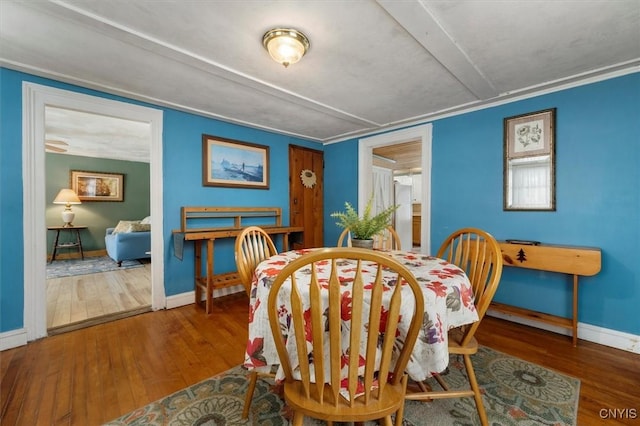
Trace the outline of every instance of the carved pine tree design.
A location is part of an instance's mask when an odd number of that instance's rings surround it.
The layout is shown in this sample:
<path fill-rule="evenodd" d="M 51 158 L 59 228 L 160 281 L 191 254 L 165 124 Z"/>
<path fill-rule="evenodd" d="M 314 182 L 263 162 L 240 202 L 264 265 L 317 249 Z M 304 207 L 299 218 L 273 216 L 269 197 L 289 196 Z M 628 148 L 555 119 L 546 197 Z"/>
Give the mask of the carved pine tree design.
<path fill-rule="evenodd" d="M 526 261 L 526 255 L 523 249 L 520 249 L 517 255 L 517 260 L 521 262 L 521 263 Z"/>

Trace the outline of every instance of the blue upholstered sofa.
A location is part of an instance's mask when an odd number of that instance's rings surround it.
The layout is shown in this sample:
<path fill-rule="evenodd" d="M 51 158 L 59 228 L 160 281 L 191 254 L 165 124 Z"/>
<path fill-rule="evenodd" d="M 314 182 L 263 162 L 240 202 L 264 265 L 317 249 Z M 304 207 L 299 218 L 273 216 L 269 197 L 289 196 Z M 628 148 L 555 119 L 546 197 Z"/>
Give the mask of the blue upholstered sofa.
<path fill-rule="evenodd" d="M 120 266 L 123 260 L 128 260 L 150 258 L 151 242 L 151 234 L 149 226 L 146 227 L 134 225 L 140 223 L 140 221 L 121 221 L 115 228 L 106 228 L 105 242 L 107 253 Z M 130 226 L 123 225 L 124 222 L 135 224 Z"/>

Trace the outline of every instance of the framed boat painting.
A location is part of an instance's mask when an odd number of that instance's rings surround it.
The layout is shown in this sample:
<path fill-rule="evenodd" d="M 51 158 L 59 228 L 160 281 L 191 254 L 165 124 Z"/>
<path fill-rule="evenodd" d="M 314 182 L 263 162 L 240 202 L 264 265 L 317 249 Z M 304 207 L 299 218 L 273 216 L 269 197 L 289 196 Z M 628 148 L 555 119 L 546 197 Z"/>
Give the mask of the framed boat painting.
<path fill-rule="evenodd" d="M 120 202 L 124 201 L 124 174 L 119 173 L 83 171 L 77 170 L 71 170 L 70 173 L 71 188 L 78 196 L 81 201 L 115 201 Z"/>
<path fill-rule="evenodd" d="M 203 135 L 202 139 L 203 177 L 203 186 L 238 187 L 244 188 L 269 189 L 269 147 L 261 145 L 208 135 Z"/>

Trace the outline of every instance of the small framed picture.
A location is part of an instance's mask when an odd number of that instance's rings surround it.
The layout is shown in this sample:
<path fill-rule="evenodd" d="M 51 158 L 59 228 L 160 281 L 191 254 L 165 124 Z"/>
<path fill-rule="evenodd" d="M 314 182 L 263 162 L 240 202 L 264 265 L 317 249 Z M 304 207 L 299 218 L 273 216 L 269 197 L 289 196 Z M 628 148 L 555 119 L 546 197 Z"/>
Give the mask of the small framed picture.
<path fill-rule="evenodd" d="M 514 158 L 547 155 L 551 154 L 553 150 L 555 127 L 555 108 L 506 118 L 504 120 L 504 135 L 505 151 L 506 157 L 510 159 Z"/>
<path fill-rule="evenodd" d="M 122 202 L 124 199 L 124 174 L 72 170 L 70 173 L 71 189 L 75 191 L 81 201 L 117 201 Z"/>
<path fill-rule="evenodd" d="M 202 139 L 203 177 L 203 186 L 239 187 L 246 188 L 269 189 L 269 147 L 265 146 L 207 135 L 203 135 Z"/>
<path fill-rule="evenodd" d="M 555 211 L 555 116 L 556 108 L 504 118 L 503 198 L 503 211 Z"/>

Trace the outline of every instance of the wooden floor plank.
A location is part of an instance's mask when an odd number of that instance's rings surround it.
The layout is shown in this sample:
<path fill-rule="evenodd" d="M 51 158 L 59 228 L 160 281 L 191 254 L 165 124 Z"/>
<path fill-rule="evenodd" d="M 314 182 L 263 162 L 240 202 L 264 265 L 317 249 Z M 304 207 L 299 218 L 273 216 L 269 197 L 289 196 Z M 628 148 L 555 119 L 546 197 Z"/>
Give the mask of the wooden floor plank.
<path fill-rule="evenodd" d="M 45 424 L 84 425 L 99 425 L 162 397 L 242 363 L 247 339 L 248 301 L 244 293 L 215 300 L 213 312 L 207 316 L 201 308 L 193 305 L 147 313 L 38 340 L 25 346 L 4 351 L 0 356 L 1 400 L 0 425 L 14 425 L 37 424 L 48 411 L 52 418 Z M 486 316 L 477 334 L 479 342 L 494 349 L 579 378 L 581 383 L 578 425 L 602 424 L 610 426 L 639 424 L 637 418 L 601 419 L 602 410 L 640 409 L 640 356 L 627 352 L 580 340 L 575 349 L 568 337 Z"/>
<path fill-rule="evenodd" d="M 137 332 L 133 333 L 123 327 L 118 328 L 121 339 L 121 344 L 120 349 L 122 358 L 124 379 L 130 390 L 130 399 L 119 398 L 119 402 L 122 412 L 126 412 L 131 411 L 142 405 L 139 401 L 148 401 L 150 398 L 147 393 L 144 378 L 140 372 L 136 358 L 136 349 L 139 345 L 140 341 Z"/>
<path fill-rule="evenodd" d="M 24 387 L 23 399 L 21 402 L 21 406 L 19 414 L 19 421 L 23 424 L 34 425 L 38 424 L 37 417 L 38 419 L 39 409 L 42 404 L 42 399 L 47 396 L 43 394 L 43 384 L 52 378 L 47 376 L 47 369 L 52 355 L 50 351 L 51 345 L 47 342 L 43 342 L 36 354 L 31 354 L 37 358 L 30 357 L 34 367 L 27 372 L 27 376 L 30 384 Z M 49 360 L 46 363 L 38 362 L 43 359 Z M 34 383 L 36 377 L 39 379 Z"/>
<path fill-rule="evenodd" d="M 92 343 L 91 336 L 91 328 L 82 329 L 82 333 L 73 333 L 75 338 L 72 346 L 76 350 L 66 355 L 74 358 L 71 374 L 72 377 L 71 394 L 72 399 L 71 404 L 72 405 L 70 423 L 71 425 L 90 424 L 87 411 L 87 390 L 93 383 L 93 386 L 101 386 L 101 377 L 89 376 L 90 363 L 93 359 L 88 355 L 91 350 Z M 62 336 L 62 335 L 47 338 L 52 340 Z"/>
<path fill-rule="evenodd" d="M 4 351 L 0 356 L 1 363 L 0 364 L 1 372 L 0 379 L 0 400 L 1 404 L 0 419 L 5 419 L 8 424 L 16 424 L 22 406 L 24 389 L 30 382 L 28 377 L 29 369 L 22 368 L 27 362 L 24 358 L 28 356 L 33 356 L 36 350 L 30 352 L 14 350 L 12 351 Z"/>
<path fill-rule="evenodd" d="M 46 284 L 47 300 L 47 328 L 51 329 L 86 320 L 125 311 L 138 309 L 151 304 L 151 264 L 147 262 L 141 267 L 125 269 L 92 274 L 49 279 Z"/>
<path fill-rule="evenodd" d="M 72 405 L 72 374 L 75 357 L 65 356 L 64 352 L 58 356 L 61 358 L 61 363 L 59 364 L 58 381 L 56 392 L 57 397 L 54 401 L 54 410 L 51 423 L 57 426 L 68 425 L 70 424 Z M 64 348 L 73 343 L 73 334 L 68 334 L 61 336 L 59 346 Z"/>
<path fill-rule="evenodd" d="M 120 404 L 120 400 L 130 400 L 134 398 L 128 380 L 126 380 L 126 371 L 122 358 L 122 353 L 123 343 L 120 337 L 120 329 L 110 328 L 106 333 L 102 333 L 96 342 L 97 370 L 97 375 L 103 379 L 101 391 L 99 398 L 103 405 L 107 407 L 112 407 L 116 411 L 122 411 Z"/>
<path fill-rule="evenodd" d="M 41 382 L 40 387 L 42 390 L 42 396 L 39 402 L 37 414 L 37 421 L 33 424 L 48 424 L 54 417 L 54 407 L 56 403 L 56 398 L 48 398 L 47 395 L 57 395 L 57 387 L 60 377 L 57 373 L 63 361 L 62 357 L 57 353 L 56 348 L 52 348 L 53 350 L 50 356 L 51 361 L 48 366 L 44 380 Z"/>

